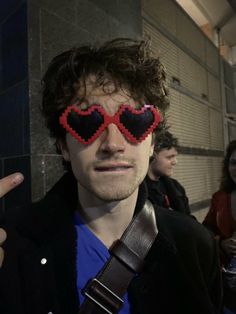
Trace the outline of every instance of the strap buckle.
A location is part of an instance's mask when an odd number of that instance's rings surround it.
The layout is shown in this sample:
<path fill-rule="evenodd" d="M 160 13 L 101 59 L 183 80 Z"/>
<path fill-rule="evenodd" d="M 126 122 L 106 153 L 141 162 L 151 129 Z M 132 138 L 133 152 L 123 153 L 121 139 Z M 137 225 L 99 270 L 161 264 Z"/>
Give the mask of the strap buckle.
<path fill-rule="evenodd" d="M 112 314 L 117 313 L 124 303 L 122 299 L 118 296 L 111 290 L 105 285 L 98 280 L 97 278 L 93 278 L 93 279 L 89 281 L 85 288 L 84 293 L 88 298 L 96 304 L 108 314 Z"/>

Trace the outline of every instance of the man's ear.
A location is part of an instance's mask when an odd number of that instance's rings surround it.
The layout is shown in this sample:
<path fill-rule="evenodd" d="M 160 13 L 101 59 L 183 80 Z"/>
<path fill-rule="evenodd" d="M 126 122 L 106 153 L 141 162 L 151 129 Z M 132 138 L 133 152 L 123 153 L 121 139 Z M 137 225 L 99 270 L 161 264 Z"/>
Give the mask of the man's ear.
<path fill-rule="evenodd" d="M 152 157 L 154 153 L 154 144 L 152 143 L 150 148 L 149 157 Z"/>
<path fill-rule="evenodd" d="M 158 156 L 158 154 L 154 149 L 152 157 L 152 161 L 157 160 Z"/>
<path fill-rule="evenodd" d="M 152 157 L 155 152 L 154 153 L 155 139 L 156 134 L 153 132 L 152 135 L 151 147 L 150 148 L 149 157 Z"/>
<path fill-rule="evenodd" d="M 61 139 L 59 140 L 58 140 L 56 144 L 58 149 L 59 149 L 65 161 L 70 161 L 70 157 L 67 144 L 66 141 L 66 139 Z"/>

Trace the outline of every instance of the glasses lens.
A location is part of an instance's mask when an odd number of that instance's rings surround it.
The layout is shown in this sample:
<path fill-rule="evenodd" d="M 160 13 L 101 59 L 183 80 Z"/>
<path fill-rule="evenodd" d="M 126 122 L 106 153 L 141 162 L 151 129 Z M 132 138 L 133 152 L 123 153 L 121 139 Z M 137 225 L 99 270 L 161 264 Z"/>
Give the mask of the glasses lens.
<path fill-rule="evenodd" d="M 95 109 L 93 112 L 88 115 L 79 115 L 77 112 L 73 111 L 70 112 L 67 119 L 68 124 L 84 141 L 88 141 L 98 130 L 104 122 L 104 119 L 100 112 L 99 112 Z"/>
<path fill-rule="evenodd" d="M 127 130 L 138 140 L 144 135 L 153 124 L 155 120 L 154 115 L 150 109 L 148 107 L 144 112 L 137 114 L 136 114 L 131 111 L 127 108 L 123 111 L 123 112 L 120 117 L 120 121 Z"/>

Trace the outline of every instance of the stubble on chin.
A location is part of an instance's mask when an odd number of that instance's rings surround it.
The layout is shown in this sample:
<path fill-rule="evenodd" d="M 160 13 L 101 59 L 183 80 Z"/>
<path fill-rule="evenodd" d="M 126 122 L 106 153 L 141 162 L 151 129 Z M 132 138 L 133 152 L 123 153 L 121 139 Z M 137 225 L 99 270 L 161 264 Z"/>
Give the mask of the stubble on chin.
<path fill-rule="evenodd" d="M 132 185 L 128 183 L 127 184 L 123 184 L 119 182 L 108 185 L 110 186 L 104 185 L 100 188 L 96 188 L 91 191 L 95 196 L 101 200 L 108 202 L 117 201 L 121 201 L 127 198 L 133 194 L 139 186 L 139 182 L 135 181 Z"/>
<path fill-rule="evenodd" d="M 118 179 L 120 180 L 116 180 L 115 178 L 109 180 L 105 180 L 105 179 L 100 182 L 93 181 L 93 184 L 89 183 L 87 184 L 84 182 L 80 182 L 79 184 L 82 188 L 84 193 L 85 192 L 88 196 L 89 197 L 94 197 L 98 198 L 98 199 L 106 202 L 121 201 L 127 198 L 133 194 L 137 189 L 143 180 L 141 176 L 135 176 L 135 178 L 124 178 L 124 180 Z"/>

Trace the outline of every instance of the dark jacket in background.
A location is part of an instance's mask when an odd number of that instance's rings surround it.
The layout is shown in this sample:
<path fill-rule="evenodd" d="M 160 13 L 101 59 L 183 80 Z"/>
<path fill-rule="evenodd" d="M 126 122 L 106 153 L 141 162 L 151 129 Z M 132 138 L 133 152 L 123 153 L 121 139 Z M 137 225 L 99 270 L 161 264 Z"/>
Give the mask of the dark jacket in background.
<path fill-rule="evenodd" d="M 182 212 L 188 214 L 190 214 L 189 202 L 184 187 L 176 180 L 172 178 L 166 176 L 162 176 L 156 181 L 150 179 L 147 174 L 145 179 L 148 189 L 148 197 L 152 203 L 163 207 L 170 208 L 176 211 Z"/>
<path fill-rule="evenodd" d="M 17 216 L 7 217 L 4 225 L 9 235 L 5 243 L 5 259 L 0 274 L 0 314 L 78 314 L 79 300 L 76 285 L 76 232 L 73 221 L 73 215 L 77 202 L 77 188 L 75 180 L 71 175 L 66 174 L 46 196 L 43 200 L 19 212 Z M 135 277 L 131 283 L 128 290 L 132 313 L 139 314 L 210 314 L 220 313 L 221 301 L 221 280 L 218 262 L 218 254 L 213 238 L 206 228 L 187 215 L 161 208 L 155 211 L 159 233 L 146 258 L 145 266 L 141 274 Z M 135 212 L 137 212 L 142 208 L 146 198 L 145 184 L 141 184 Z"/>

